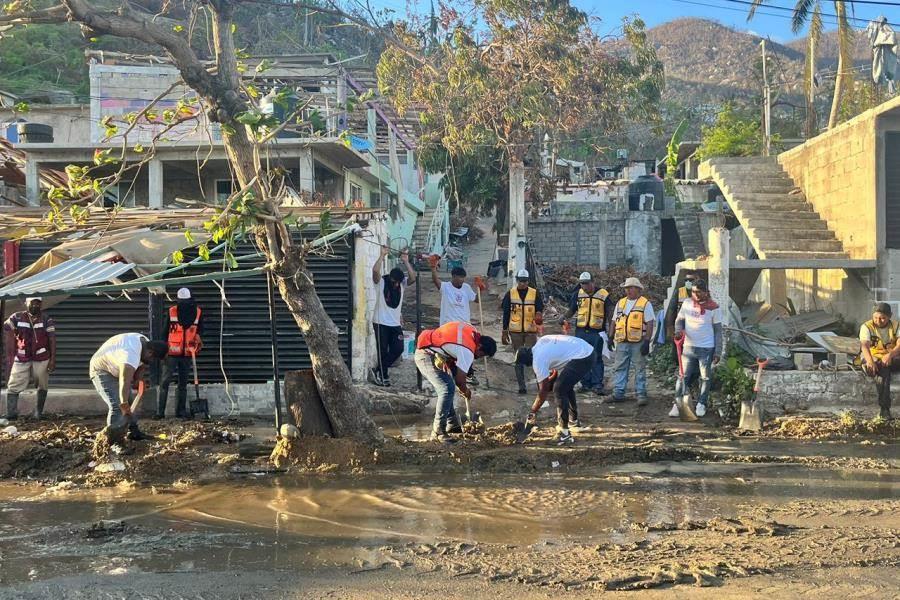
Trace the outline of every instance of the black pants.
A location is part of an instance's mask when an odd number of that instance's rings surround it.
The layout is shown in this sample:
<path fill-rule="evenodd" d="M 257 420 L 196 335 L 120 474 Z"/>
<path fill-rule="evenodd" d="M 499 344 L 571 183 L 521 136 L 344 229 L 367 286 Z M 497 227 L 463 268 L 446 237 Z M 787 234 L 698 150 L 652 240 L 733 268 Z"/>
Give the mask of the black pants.
<path fill-rule="evenodd" d="M 888 365 L 883 365 L 879 364 L 874 377 L 878 396 L 878 402 L 882 412 L 889 411 L 892 403 L 890 392 L 891 381 L 893 372 L 900 371 L 900 359 L 895 359 Z"/>
<path fill-rule="evenodd" d="M 378 349 L 378 369 L 383 379 L 388 379 L 388 368 L 392 366 L 403 353 L 403 331 L 401 326 L 387 326 L 376 323 L 373 324 L 376 336 L 376 341 Z"/>
<path fill-rule="evenodd" d="M 177 376 L 177 399 L 176 416 L 181 417 L 189 416 L 186 410 L 187 386 L 192 374 L 192 362 L 191 357 L 176 356 L 167 358 L 157 395 L 157 416 L 165 417 L 165 411 L 169 386 Z"/>
<path fill-rule="evenodd" d="M 585 358 L 573 360 L 567 363 L 560 373 L 555 383 L 554 388 L 557 400 L 557 408 L 558 424 L 560 428 L 567 429 L 570 417 L 574 420 L 578 419 L 575 389 L 575 385 L 588 373 L 593 369 L 598 359 L 595 351 Z"/>

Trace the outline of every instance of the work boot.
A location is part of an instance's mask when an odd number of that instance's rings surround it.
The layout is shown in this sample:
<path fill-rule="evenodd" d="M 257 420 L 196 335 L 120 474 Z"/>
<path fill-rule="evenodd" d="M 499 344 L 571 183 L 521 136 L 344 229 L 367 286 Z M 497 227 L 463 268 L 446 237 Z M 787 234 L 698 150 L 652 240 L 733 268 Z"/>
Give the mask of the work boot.
<path fill-rule="evenodd" d="M 431 441 L 435 441 L 444 444 L 452 444 L 457 441 L 445 432 L 439 432 L 433 431 L 431 437 Z"/>
<path fill-rule="evenodd" d="M 8 392 L 6 402 L 7 400 L 7 406 L 6 415 L 7 420 L 12 421 L 17 419 L 18 415 L 18 403 L 19 393 L 12 393 Z"/>
<path fill-rule="evenodd" d="M 147 436 L 143 432 L 139 430 L 137 423 L 132 423 L 128 425 L 128 430 L 127 439 L 134 441 L 141 441 L 147 439 Z"/>
<path fill-rule="evenodd" d="M 48 390 L 37 390 L 36 408 L 35 406 L 34 418 L 37 420 L 41 420 L 43 416 Z"/>
<path fill-rule="evenodd" d="M 891 420 L 892 418 L 891 414 L 890 409 L 886 407 L 882 407 L 880 410 L 880 414 L 879 415 L 881 419 L 886 420 Z"/>
<path fill-rule="evenodd" d="M 462 434 L 463 430 L 459 416 L 453 416 L 448 422 L 448 426 L 446 432 L 448 434 Z"/>

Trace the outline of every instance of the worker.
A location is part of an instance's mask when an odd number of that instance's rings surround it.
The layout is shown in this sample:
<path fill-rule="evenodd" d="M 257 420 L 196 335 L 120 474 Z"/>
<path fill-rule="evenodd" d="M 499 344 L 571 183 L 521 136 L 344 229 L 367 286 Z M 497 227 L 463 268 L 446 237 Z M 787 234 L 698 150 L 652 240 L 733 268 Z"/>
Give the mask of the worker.
<path fill-rule="evenodd" d="M 422 331 L 418 337 L 415 355 L 415 363 L 420 373 L 434 388 L 436 395 L 436 407 L 431 439 L 444 443 L 454 442 L 449 433 L 461 432 L 461 426 L 454 407 L 455 390 L 458 389 L 467 400 L 471 400 L 471 392 L 467 384 L 467 374 L 475 359 L 486 356 L 493 357 L 496 351 L 496 342 L 492 337 L 482 335 L 471 325 L 458 321 L 452 321 L 434 329 Z"/>
<path fill-rule="evenodd" d="M 565 324 L 573 315 L 577 315 L 575 335 L 589 343 L 596 351 L 598 358 L 594 367 L 581 381 L 582 390 L 594 392 L 598 395 L 603 395 L 605 368 L 601 355 L 603 346 L 608 340 L 606 332 L 608 321 L 613 311 L 613 302 L 607 290 L 596 286 L 592 276 L 589 272 L 583 272 L 579 277 L 579 288 L 575 290 L 570 300 L 568 309 L 561 322 Z"/>
<path fill-rule="evenodd" d="M 572 444 L 574 440 L 569 429 L 569 406 L 576 406 L 575 395 L 575 386 L 593 367 L 599 359 L 594 347 L 582 338 L 565 335 L 547 335 L 540 338 L 532 348 L 523 348 L 516 352 L 516 365 L 531 366 L 537 378 L 539 391 L 527 419 L 533 423 L 536 419 L 537 412 L 547 399 L 552 388 L 557 398 L 557 425 L 556 444 L 561 445 Z"/>
<path fill-rule="evenodd" d="M 694 282 L 700 277 L 695 271 L 688 271 L 685 275 L 684 285 L 678 288 L 677 292 L 670 302 L 666 310 L 664 322 L 664 334 L 660 333 L 657 343 L 662 345 L 666 340 L 673 339 L 675 332 L 675 322 L 681 308 L 685 300 L 691 297 L 691 292 Z M 669 417 L 675 418 L 679 417 L 679 413 L 677 403 L 674 403 L 669 413 Z M 675 368 L 679 369 L 678 365 L 677 352 L 675 354 Z"/>
<path fill-rule="evenodd" d="M 34 418 L 38 420 L 42 418 L 48 392 L 49 375 L 55 370 L 56 356 L 56 328 L 54 320 L 46 313 L 42 311 L 42 297 L 28 297 L 25 302 L 26 310 L 13 313 L 4 324 L 3 329 L 6 334 L 5 341 L 5 374 L 7 382 L 7 420 L 15 420 L 18 416 L 18 401 L 20 393 L 27 388 L 31 379 L 35 382 L 37 394 Z"/>
<path fill-rule="evenodd" d="M 891 419 L 891 402 L 890 387 L 893 372 L 900 371 L 900 346 L 897 342 L 900 337 L 900 321 L 893 319 L 891 306 L 884 302 L 876 304 L 871 320 L 866 322 L 860 327 L 859 334 L 861 349 L 860 356 L 863 362 L 866 373 L 875 379 L 881 418 L 886 420 Z"/>
<path fill-rule="evenodd" d="M 451 271 L 451 281 L 442 283 L 437 273 L 437 261 L 433 260 L 430 263 L 432 280 L 441 297 L 439 324 L 443 325 L 450 322 L 456 322 L 471 323 L 470 302 L 478 302 L 478 296 L 471 286 L 466 282 L 467 272 L 461 267 L 454 267 Z"/>
<path fill-rule="evenodd" d="M 723 329 L 720 306 L 711 298 L 706 282 L 701 279 L 694 279 L 691 290 L 691 297 L 684 300 L 675 321 L 675 342 L 683 341 L 681 357 L 683 374 L 678 377 L 675 391 L 676 397 L 685 395 L 690 387 L 693 377 L 699 373 L 700 383 L 700 393 L 695 409 L 696 416 L 701 417 L 705 416 L 709 397 L 712 367 L 719 363 L 723 346 Z"/>
<path fill-rule="evenodd" d="M 652 305 L 648 299 L 641 295 L 644 286 L 637 277 L 628 277 L 622 285 L 626 295 L 617 303 L 610 327 L 614 342 L 615 356 L 613 402 L 624 401 L 625 390 L 629 377 L 630 368 L 634 365 L 635 375 L 635 388 L 638 406 L 644 406 L 648 403 L 646 379 L 646 358 L 649 352 L 655 313 Z"/>
<path fill-rule="evenodd" d="M 138 427 L 138 416 L 132 412 L 130 398 L 136 372 L 143 365 L 150 366 L 166 357 L 169 350 L 169 343 L 150 339 L 140 333 L 124 333 L 113 336 L 103 343 L 91 358 L 89 366 L 89 376 L 97 392 L 108 407 L 107 422 L 107 436 L 111 442 L 119 443 L 127 432 L 127 438 L 137 441 L 146 438 Z"/>
<path fill-rule="evenodd" d="M 379 259 L 374 264 L 372 270 L 372 278 L 375 285 L 377 294 L 373 319 L 373 326 L 375 334 L 378 364 L 371 371 L 372 380 L 375 385 L 386 387 L 391 386 L 389 369 L 403 354 L 402 304 L 406 287 L 416 282 L 416 272 L 410 263 L 408 249 L 401 250 L 400 261 L 405 268 L 406 274 L 400 267 L 394 267 L 388 275 L 382 276 L 381 271 L 383 261 L 390 252 L 389 247 L 382 247 Z"/>
<path fill-rule="evenodd" d="M 189 289 L 184 286 L 177 291 L 177 303 L 168 309 L 168 356 L 157 393 L 157 409 L 153 419 L 164 419 L 169 386 L 177 376 L 177 396 L 176 417 L 188 420 L 191 416 L 187 409 L 187 387 L 193 367 L 192 354 L 198 354 L 202 347 L 202 336 L 204 327 L 202 310 L 196 303 Z"/>
<path fill-rule="evenodd" d="M 514 351 L 524 348 L 531 348 L 537 340 L 537 333 L 542 324 L 543 301 L 540 293 L 534 288 L 529 286 L 530 275 L 527 269 L 520 269 L 516 275 L 516 285 L 505 294 L 501 304 L 503 313 L 502 320 L 502 331 L 501 342 L 507 345 L 511 345 Z M 525 383 L 524 366 L 516 363 L 515 372 L 518 385 L 518 393 L 523 395 L 527 392 Z"/>

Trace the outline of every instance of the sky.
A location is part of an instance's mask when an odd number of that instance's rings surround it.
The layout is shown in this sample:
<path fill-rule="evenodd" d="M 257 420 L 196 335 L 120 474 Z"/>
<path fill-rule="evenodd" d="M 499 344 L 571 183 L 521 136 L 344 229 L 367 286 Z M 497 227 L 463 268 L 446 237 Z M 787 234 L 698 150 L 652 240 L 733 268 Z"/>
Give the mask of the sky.
<path fill-rule="evenodd" d="M 617 33 L 622 17 L 638 14 L 651 27 L 682 17 L 695 17 L 712 19 L 739 30 L 748 31 L 781 43 L 804 36 L 805 32 L 792 34 L 790 16 L 796 0 L 767 0 L 764 7 L 759 8 L 753 20 L 747 21 L 748 0 L 572 0 L 575 5 L 600 21 L 595 28 L 602 34 Z M 864 29 L 868 21 L 880 15 L 885 15 L 890 22 L 897 25 L 893 28 L 900 33 L 900 0 L 880 0 L 884 5 L 854 3 L 851 16 L 859 20 L 851 20 L 851 24 L 857 28 Z M 401 14 L 406 12 L 407 0 L 372 0 L 374 5 L 390 8 Z M 823 0 L 823 13 L 834 15 L 834 1 Z M 824 17 L 826 31 L 835 28 L 835 19 Z M 430 0 L 418 0 L 414 2 L 420 9 L 430 7 Z"/>

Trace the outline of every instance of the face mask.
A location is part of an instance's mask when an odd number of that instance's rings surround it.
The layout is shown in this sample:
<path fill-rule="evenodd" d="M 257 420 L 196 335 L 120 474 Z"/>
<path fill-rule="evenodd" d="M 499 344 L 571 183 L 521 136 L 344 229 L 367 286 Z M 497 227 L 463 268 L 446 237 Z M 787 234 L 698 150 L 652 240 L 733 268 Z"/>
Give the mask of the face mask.
<path fill-rule="evenodd" d="M 690 280 L 686 280 L 685 283 L 685 287 L 689 292 L 693 287 L 693 282 Z"/>

